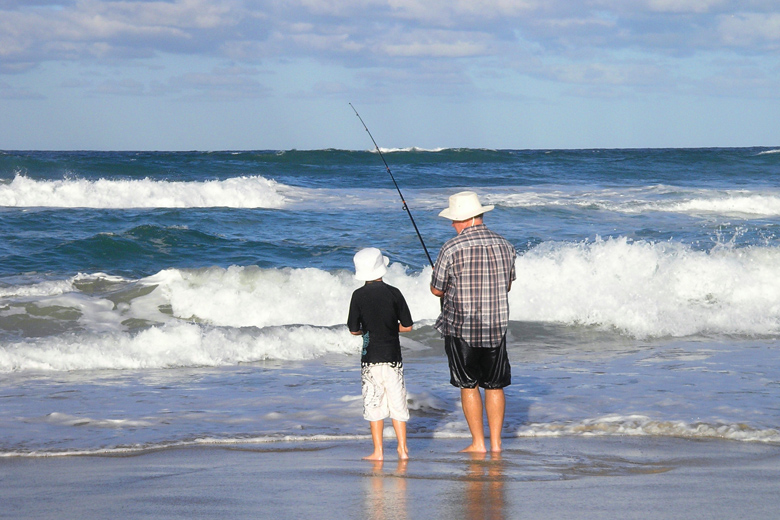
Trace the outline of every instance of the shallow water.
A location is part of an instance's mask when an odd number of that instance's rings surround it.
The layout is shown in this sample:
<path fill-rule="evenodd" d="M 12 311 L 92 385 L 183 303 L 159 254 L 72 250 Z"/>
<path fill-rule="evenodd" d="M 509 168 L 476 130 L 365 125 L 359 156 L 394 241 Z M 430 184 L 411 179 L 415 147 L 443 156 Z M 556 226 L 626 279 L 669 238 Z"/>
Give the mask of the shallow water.
<path fill-rule="evenodd" d="M 0 163 L 0 454 L 31 455 L 138 450 L 171 445 L 286 439 L 365 438 L 368 429 L 361 416 L 358 343 L 344 328 L 349 297 L 358 284 L 352 277 L 351 256 L 362 247 L 377 246 L 392 259 L 386 281 L 403 290 L 417 325 L 402 339 L 411 409 L 410 434 L 419 438 L 468 437 L 455 390 L 449 386 L 441 339 L 432 328 L 439 304 L 427 291 L 431 267 L 376 153 L 326 151 L 183 153 L 4 152 Z M 508 389 L 507 436 L 647 435 L 778 442 L 780 299 L 778 226 L 780 222 L 780 192 L 773 184 L 780 167 L 777 149 L 528 151 L 456 150 L 402 150 L 385 152 L 432 257 L 453 231 L 438 215 L 450 194 L 469 186 L 497 208 L 487 215 L 487 225 L 512 240 L 518 251 L 518 277 L 511 292 L 509 346 L 515 383 Z"/>

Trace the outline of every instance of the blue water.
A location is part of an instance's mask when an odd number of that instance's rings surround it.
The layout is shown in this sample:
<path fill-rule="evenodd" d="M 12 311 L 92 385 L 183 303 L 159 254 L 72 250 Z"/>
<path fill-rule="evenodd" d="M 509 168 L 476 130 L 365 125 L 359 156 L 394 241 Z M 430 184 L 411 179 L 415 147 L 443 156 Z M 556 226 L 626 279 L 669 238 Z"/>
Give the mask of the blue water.
<path fill-rule="evenodd" d="M 236 152 L 0 152 L 0 454 L 60 454 L 140 449 L 197 442 L 278 441 L 282 439 L 364 438 L 368 429 L 360 414 L 358 341 L 343 326 L 350 294 L 359 285 L 352 277 L 351 255 L 365 246 L 379 247 L 392 261 L 386 280 L 405 292 L 417 326 L 403 341 L 412 411 L 409 429 L 413 436 L 468 436 L 453 389 L 448 385 L 441 340 L 431 326 L 439 305 L 428 291 L 430 264 L 378 153 L 369 151 L 292 151 Z M 515 383 L 508 389 L 507 435 L 676 435 L 762 442 L 779 442 L 780 338 L 780 148 L 641 150 L 382 150 L 432 257 L 454 231 L 438 214 L 451 194 L 467 188 L 478 192 L 484 204 L 496 204 L 485 223 L 516 244 L 518 276 L 510 296 L 510 353 Z"/>

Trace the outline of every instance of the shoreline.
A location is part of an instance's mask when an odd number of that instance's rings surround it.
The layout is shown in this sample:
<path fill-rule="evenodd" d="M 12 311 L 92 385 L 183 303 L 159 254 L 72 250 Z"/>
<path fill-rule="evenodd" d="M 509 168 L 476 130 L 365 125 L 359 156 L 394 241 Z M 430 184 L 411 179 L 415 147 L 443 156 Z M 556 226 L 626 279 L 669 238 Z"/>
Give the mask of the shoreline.
<path fill-rule="evenodd" d="M 780 445 L 714 440 L 616 436 L 506 439 L 501 457 L 457 453 L 464 445 L 462 439 L 409 438 L 410 461 L 397 462 L 394 439 L 385 439 L 387 459 L 381 463 L 360 460 L 371 451 L 371 441 L 214 445 L 178 447 L 135 453 L 32 458 L 18 457 L 0 459 L 0 518 L 76 518 L 87 520 L 117 516 L 124 518 L 285 518 L 449 518 L 453 517 L 526 518 L 683 518 L 772 517 L 780 503 L 775 484 L 780 474 Z"/>

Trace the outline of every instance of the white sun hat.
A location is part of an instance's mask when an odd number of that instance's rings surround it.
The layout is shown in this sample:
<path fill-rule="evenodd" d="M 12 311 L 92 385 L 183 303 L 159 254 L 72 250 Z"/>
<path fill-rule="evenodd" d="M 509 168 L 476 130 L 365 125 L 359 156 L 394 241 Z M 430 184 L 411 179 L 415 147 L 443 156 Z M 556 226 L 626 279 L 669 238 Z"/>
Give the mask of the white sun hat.
<path fill-rule="evenodd" d="M 364 248 L 354 255 L 353 260 L 355 267 L 355 278 L 364 281 L 371 281 L 376 280 L 384 276 L 387 271 L 387 266 L 389 263 L 389 258 L 383 255 L 379 249 L 375 248 Z"/>
<path fill-rule="evenodd" d="M 447 218 L 454 221 L 463 221 L 477 216 L 494 209 L 494 205 L 482 206 L 476 193 L 471 191 L 463 191 L 455 194 L 449 197 L 449 207 L 440 212 L 439 216 Z"/>

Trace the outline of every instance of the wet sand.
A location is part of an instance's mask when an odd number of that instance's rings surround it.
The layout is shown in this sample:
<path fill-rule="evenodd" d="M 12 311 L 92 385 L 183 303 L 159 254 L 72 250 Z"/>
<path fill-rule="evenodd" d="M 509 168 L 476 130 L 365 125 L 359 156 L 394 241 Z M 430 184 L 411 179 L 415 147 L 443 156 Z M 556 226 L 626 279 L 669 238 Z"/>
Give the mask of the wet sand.
<path fill-rule="evenodd" d="M 700 441 L 670 438 L 620 437 L 505 439 L 501 457 L 457 454 L 466 440 L 410 438 L 411 461 L 398 463 L 392 442 L 387 445 L 389 456 L 382 464 L 360 460 L 371 451 L 370 441 L 289 443 L 178 448 L 121 456 L 79 456 L 48 458 L 0 458 L 0 518 L 72 519 L 83 520 L 114 518 L 185 519 L 199 518 L 424 519 L 488 518 L 493 519 L 635 519 L 775 518 L 779 506 L 780 446 L 729 441 Z"/>

